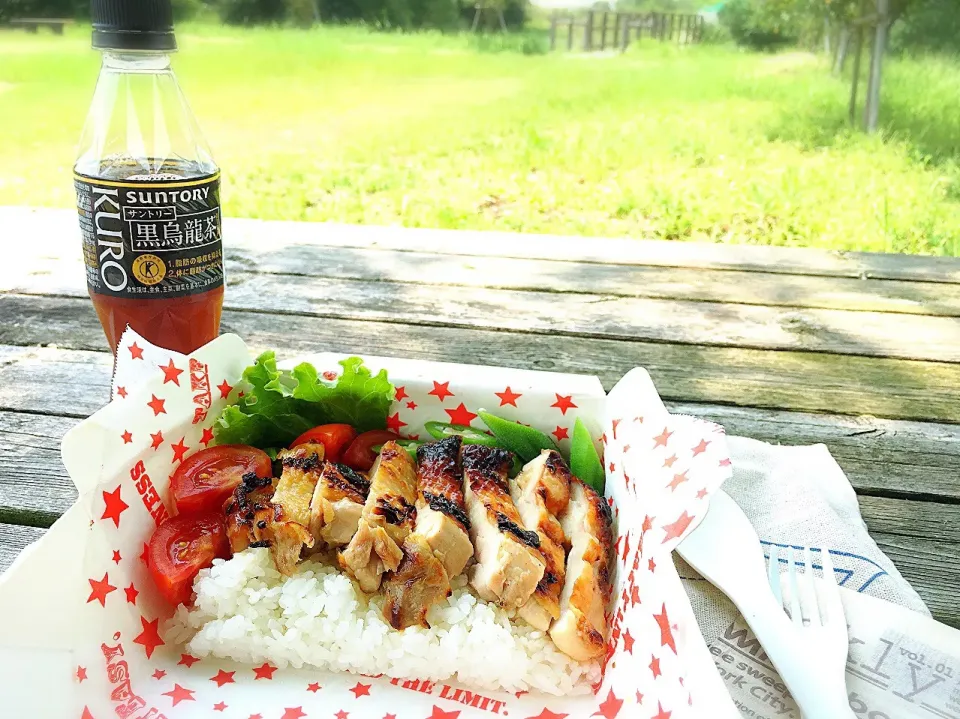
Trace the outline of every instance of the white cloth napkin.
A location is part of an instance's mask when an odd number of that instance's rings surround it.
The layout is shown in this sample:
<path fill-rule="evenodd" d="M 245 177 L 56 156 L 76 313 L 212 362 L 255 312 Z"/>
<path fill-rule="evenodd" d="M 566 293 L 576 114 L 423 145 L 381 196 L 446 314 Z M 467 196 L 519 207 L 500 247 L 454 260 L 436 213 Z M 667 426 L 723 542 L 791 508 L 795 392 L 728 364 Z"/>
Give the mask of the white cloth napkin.
<path fill-rule="evenodd" d="M 849 572 L 841 585 L 855 591 L 871 595 L 929 615 L 926 605 L 870 536 L 862 519 L 854 490 L 825 445 L 799 446 L 776 446 L 748 438 L 729 437 L 728 442 L 735 471 L 723 488 L 741 507 L 756 529 L 767 555 L 769 543 L 799 547 L 829 547 L 837 569 Z M 725 632 L 737 615 L 735 607 L 724 595 L 675 554 L 675 562 L 708 644 Z"/>

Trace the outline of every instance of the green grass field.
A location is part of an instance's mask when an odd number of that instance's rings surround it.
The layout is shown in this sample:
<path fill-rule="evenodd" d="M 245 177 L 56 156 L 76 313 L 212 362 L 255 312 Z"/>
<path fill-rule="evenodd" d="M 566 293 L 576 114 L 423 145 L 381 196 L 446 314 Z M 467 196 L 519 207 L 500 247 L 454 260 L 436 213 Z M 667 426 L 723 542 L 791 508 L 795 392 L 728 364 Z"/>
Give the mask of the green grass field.
<path fill-rule="evenodd" d="M 360 29 L 234 30 L 200 25 L 183 27 L 175 67 L 225 174 L 224 196 L 227 214 L 251 217 L 566 233 L 960 255 L 960 60 L 893 60 L 887 65 L 883 137 L 867 137 L 846 127 L 846 82 L 832 78 L 816 57 L 800 53 L 760 56 L 717 47 L 680 49 L 647 44 L 624 55 L 537 55 L 479 52 L 468 36 L 373 34 Z M 98 69 L 98 57 L 88 49 L 88 31 L 78 27 L 62 38 L 0 32 L 0 204 L 72 205 L 71 163 Z"/>

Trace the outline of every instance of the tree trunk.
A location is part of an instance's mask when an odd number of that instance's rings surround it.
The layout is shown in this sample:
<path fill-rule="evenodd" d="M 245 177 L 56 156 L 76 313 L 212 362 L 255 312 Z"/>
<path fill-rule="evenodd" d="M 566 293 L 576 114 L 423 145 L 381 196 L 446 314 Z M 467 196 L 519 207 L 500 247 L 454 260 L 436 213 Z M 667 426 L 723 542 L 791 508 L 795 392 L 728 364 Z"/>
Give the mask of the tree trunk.
<path fill-rule="evenodd" d="M 831 37 L 831 28 L 829 18 L 825 17 L 824 20 L 823 37 L 824 47 L 824 51 L 827 55 L 831 55 L 832 48 Z"/>
<path fill-rule="evenodd" d="M 865 114 L 865 130 L 870 133 L 876 132 L 878 125 L 881 90 L 883 57 L 886 50 L 889 28 L 889 14 L 890 0 L 876 0 L 878 19 L 873 40 L 873 47 L 871 55 L 870 77 Z"/>
<path fill-rule="evenodd" d="M 851 125 L 855 122 L 858 91 L 861 69 L 861 64 L 863 45 L 864 30 L 862 26 L 858 26 L 856 32 L 854 62 L 852 74 L 851 91 L 849 110 L 849 118 Z"/>
<path fill-rule="evenodd" d="M 838 76 L 842 74 L 844 70 L 850 44 L 851 34 L 849 26 L 845 25 L 841 28 L 836 56 L 833 67 L 833 73 Z"/>

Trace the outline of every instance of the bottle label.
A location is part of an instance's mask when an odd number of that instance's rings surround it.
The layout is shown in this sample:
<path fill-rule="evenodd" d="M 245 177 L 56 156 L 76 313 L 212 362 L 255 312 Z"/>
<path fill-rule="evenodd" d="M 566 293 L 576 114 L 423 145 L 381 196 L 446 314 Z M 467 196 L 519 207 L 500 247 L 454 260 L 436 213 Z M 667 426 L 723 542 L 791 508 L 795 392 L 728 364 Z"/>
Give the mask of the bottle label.
<path fill-rule="evenodd" d="M 222 286 L 224 278 L 221 233 L 220 192 L 220 172 L 198 178 L 144 179 L 109 180 L 74 173 L 88 287 L 92 292 L 117 297 L 140 298 L 175 298 L 203 292 Z"/>

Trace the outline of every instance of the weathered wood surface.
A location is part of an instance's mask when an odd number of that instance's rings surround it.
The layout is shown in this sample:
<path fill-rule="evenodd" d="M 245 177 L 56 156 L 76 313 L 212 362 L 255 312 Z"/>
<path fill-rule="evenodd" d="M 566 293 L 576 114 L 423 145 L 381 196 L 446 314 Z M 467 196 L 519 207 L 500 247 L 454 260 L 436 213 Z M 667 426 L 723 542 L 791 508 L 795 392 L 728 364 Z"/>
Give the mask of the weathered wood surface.
<path fill-rule="evenodd" d="M 671 407 L 722 422 L 729 432 L 787 444 L 826 443 L 857 489 L 864 518 L 876 539 L 943 621 L 960 626 L 960 481 L 960 260 L 631 240 L 540 236 L 230 220 L 226 225 L 229 291 L 222 329 L 242 335 L 254 350 L 274 348 L 284 355 L 330 350 L 596 374 L 608 389 L 632 366 L 646 366 Z M 76 497 L 59 459 L 59 440 L 70 427 L 105 403 L 109 393 L 110 359 L 84 287 L 73 213 L 0 208 L 0 238 L 26 227 L 39 241 L 26 245 L 26 257 L 0 267 L 0 496 L 0 564 L 10 561 L 19 547 L 36 538 Z"/>

